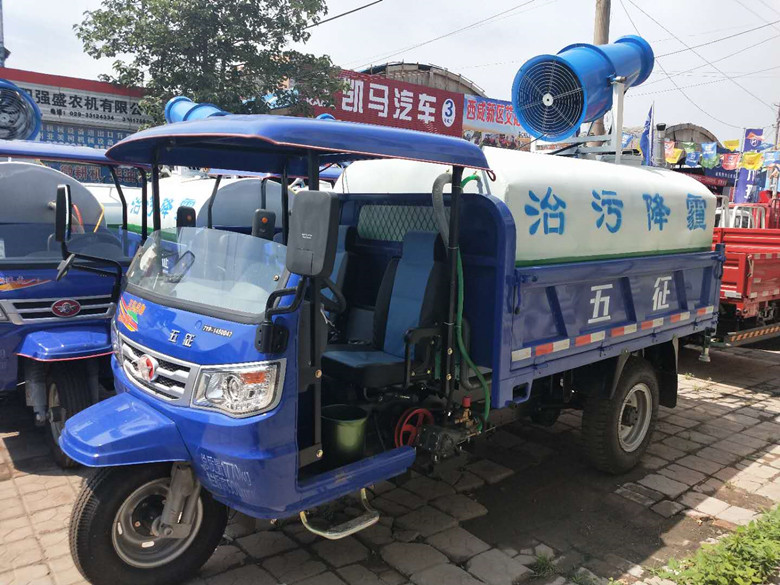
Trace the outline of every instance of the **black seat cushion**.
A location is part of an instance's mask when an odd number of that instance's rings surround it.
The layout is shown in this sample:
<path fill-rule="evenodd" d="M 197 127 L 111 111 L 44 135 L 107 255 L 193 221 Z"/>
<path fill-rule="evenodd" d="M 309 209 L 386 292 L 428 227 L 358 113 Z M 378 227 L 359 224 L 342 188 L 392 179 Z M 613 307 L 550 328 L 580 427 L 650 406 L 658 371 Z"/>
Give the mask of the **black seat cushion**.
<path fill-rule="evenodd" d="M 322 367 L 328 376 L 366 388 L 380 388 L 404 381 L 404 359 L 379 350 L 369 348 L 356 348 L 329 350 L 322 355 Z"/>

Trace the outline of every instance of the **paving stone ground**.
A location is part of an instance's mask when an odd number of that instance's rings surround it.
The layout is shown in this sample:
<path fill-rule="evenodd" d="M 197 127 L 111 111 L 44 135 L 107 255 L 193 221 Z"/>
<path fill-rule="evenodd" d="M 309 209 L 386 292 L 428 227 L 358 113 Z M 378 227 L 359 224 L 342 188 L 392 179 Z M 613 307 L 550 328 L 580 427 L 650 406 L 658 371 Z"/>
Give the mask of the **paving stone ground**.
<path fill-rule="evenodd" d="M 272 524 L 234 515 L 221 545 L 190 585 L 293 585 L 402 585 L 455 584 L 602 585 L 611 577 L 630 585 L 660 585 L 648 570 L 694 551 L 702 542 L 721 536 L 780 500 L 780 343 L 763 348 L 712 350 L 712 364 L 700 364 L 692 350 L 681 352 L 678 407 L 660 410 L 658 429 L 640 467 L 623 476 L 605 476 L 587 467 L 580 442 L 580 414 L 566 411 L 554 426 L 542 429 L 527 422 L 513 423 L 471 445 L 465 453 L 430 470 L 416 470 L 373 487 L 372 502 L 383 514 L 379 524 L 341 541 L 326 541 L 306 531 L 294 517 Z M 67 539 L 68 517 L 86 469 L 64 472 L 51 463 L 42 434 L 31 426 L 29 414 L 13 399 L 0 404 L 0 585 L 74 585 L 84 582 L 71 561 Z M 355 501 L 346 499 L 330 507 L 327 513 L 348 516 L 355 513 Z"/>

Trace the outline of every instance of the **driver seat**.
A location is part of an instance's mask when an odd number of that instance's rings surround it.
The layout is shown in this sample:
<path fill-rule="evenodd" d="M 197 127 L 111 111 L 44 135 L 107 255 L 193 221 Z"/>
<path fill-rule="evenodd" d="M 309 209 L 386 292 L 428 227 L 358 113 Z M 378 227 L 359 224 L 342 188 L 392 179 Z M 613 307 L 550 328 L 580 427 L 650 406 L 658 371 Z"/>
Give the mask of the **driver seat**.
<path fill-rule="evenodd" d="M 442 322 L 446 312 L 446 269 L 444 246 L 438 234 L 430 232 L 408 232 L 404 238 L 401 258 L 392 258 L 387 267 L 379 289 L 374 313 L 373 340 L 370 345 L 339 346 L 325 352 L 322 357 L 322 371 L 330 377 L 355 384 L 364 388 L 380 388 L 404 383 L 405 373 L 405 333 L 411 329 L 432 327 Z"/>

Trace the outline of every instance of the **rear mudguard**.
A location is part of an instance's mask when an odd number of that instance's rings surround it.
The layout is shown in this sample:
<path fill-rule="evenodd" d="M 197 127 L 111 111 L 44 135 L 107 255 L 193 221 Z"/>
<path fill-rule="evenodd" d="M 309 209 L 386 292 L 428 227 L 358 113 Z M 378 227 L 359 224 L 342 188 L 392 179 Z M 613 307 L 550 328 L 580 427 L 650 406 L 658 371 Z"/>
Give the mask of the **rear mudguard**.
<path fill-rule="evenodd" d="M 112 349 L 108 321 L 102 324 L 82 325 L 62 327 L 53 327 L 49 330 L 34 331 L 26 335 L 15 353 L 20 356 L 40 361 L 60 361 L 87 358 L 110 354 Z"/>
<path fill-rule="evenodd" d="M 174 422 L 150 406 L 128 393 L 122 393 L 99 403 L 75 415 L 68 420 L 60 437 L 60 447 L 71 458 L 81 464 L 92 467 L 100 467 L 174 461 L 190 461 L 190 455 Z"/>

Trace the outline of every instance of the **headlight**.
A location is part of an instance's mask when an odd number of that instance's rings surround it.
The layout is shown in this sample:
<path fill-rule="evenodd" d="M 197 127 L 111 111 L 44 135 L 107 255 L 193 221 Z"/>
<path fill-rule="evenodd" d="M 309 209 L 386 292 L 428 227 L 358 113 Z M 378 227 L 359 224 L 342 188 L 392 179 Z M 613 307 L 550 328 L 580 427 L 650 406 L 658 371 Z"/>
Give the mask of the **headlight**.
<path fill-rule="evenodd" d="M 0 309 L 0 322 L 7 321 L 8 319 L 5 313 L 2 308 L 1 306 Z"/>
<path fill-rule="evenodd" d="M 232 416 L 242 417 L 256 414 L 274 407 L 279 401 L 284 371 L 284 360 L 278 361 L 259 362 L 230 368 L 202 368 L 192 400 L 192 405 L 201 408 L 220 411 Z"/>

